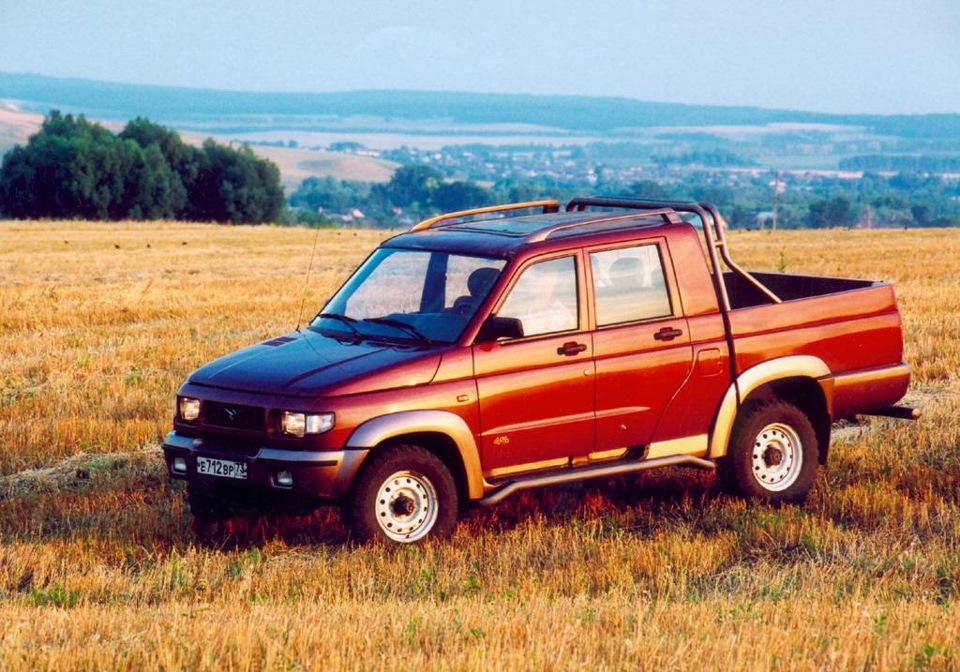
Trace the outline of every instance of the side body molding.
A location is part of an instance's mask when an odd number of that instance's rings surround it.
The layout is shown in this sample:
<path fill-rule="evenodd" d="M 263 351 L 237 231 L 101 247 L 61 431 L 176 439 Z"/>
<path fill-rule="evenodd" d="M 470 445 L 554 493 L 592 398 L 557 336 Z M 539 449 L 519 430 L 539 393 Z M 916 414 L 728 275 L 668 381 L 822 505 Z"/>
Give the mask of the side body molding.
<path fill-rule="evenodd" d="M 456 444 L 459 454 L 463 462 L 470 499 L 480 499 L 484 493 L 484 485 L 478 448 L 472 432 L 462 418 L 451 412 L 435 410 L 414 410 L 400 412 L 376 417 L 364 422 L 353 431 L 346 443 L 347 449 L 370 449 L 389 439 L 404 435 L 429 433 L 445 435 Z"/>
<path fill-rule="evenodd" d="M 735 383 L 730 385 L 720 405 L 709 446 L 709 458 L 715 459 L 725 456 L 739 406 L 753 391 L 768 383 L 789 378 L 810 378 L 819 382 L 827 395 L 827 407 L 832 408 L 832 400 L 829 393 L 833 386 L 823 384 L 823 379 L 831 376 L 830 368 L 819 358 L 807 355 L 799 355 L 780 358 L 761 363 L 740 374 Z"/>

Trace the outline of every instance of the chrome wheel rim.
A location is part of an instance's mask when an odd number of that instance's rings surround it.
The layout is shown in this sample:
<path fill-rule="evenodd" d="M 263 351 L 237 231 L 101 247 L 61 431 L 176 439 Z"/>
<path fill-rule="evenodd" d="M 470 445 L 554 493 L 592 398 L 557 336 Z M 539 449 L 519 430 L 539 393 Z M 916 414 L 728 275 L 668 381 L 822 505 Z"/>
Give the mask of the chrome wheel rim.
<path fill-rule="evenodd" d="M 752 474 L 759 485 L 767 491 L 778 492 L 788 489 L 798 480 L 802 466 L 802 443 L 798 434 L 791 426 L 780 423 L 771 423 L 762 429 L 755 438 L 751 458 Z"/>
<path fill-rule="evenodd" d="M 430 480 L 421 474 L 409 471 L 401 471 L 392 475 L 383 482 L 377 492 L 375 511 L 377 521 L 384 534 L 393 541 L 410 543 L 418 541 L 429 533 L 437 519 L 438 513 L 438 503 L 436 491 Z"/>

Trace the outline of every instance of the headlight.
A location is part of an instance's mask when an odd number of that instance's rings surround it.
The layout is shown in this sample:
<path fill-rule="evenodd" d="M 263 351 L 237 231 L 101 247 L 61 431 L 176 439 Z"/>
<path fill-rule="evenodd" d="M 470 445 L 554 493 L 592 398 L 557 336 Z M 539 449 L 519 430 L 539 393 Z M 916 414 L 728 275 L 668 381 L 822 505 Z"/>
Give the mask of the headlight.
<path fill-rule="evenodd" d="M 286 411 L 282 413 L 281 422 L 281 430 L 286 434 L 301 437 L 307 434 L 318 434 L 326 432 L 330 430 L 334 427 L 334 413 L 310 414 Z"/>
<path fill-rule="evenodd" d="M 185 421 L 194 421 L 199 417 L 200 407 L 200 400 L 195 398 L 181 397 L 179 400 L 179 414 L 181 419 Z"/>

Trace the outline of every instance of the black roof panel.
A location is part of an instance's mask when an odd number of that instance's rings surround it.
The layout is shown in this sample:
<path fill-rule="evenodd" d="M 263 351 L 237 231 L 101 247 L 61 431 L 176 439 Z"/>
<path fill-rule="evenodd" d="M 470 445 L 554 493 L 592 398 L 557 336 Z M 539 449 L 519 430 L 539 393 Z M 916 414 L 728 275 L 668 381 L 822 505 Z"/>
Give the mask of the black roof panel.
<path fill-rule="evenodd" d="M 385 242 L 383 246 L 422 249 L 434 249 L 467 254 L 500 258 L 510 256 L 519 249 L 532 243 L 528 240 L 540 232 L 551 231 L 550 241 L 567 238 L 599 235 L 617 230 L 654 227 L 665 223 L 663 216 L 659 214 L 640 212 L 612 212 L 582 211 L 529 215 L 525 216 L 490 218 L 437 225 L 420 231 L 403 233 Z M 590 223 L 594 226 L 582 227 L 577 225 Z"/>

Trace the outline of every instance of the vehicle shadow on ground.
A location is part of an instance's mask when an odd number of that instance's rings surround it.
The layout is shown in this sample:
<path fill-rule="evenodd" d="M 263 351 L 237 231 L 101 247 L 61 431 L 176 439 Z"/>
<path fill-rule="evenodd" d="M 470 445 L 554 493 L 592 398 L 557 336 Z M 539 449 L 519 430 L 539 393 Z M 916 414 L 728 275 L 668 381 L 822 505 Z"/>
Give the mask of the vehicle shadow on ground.
<path fill-rule="evenodd" d="M 539 489 L 518 494 L 492 507 L 470 507 L 462 513 L 460 526 L 470 530 L 472 535 L 507 533 L 534 520 L 548 526 L 565 527 L 575 521 L 588 526 L 591 522 L 619 518 L 625 521 L 623 526 L 643 535 L 647 528 L 660 525 L 658 518 L 683 516 L 697 526 L 698 510 L 726 497 L 718 488 L 713 475 L 677 469 L 668 469 L 659 473 L 600 480 Z M 280 512 L 237 516 L 205 526 L 201 524 L 194 526 L 196 542 L 204 546 L 225 549 L 280 541 L 289 545 L 314 544 L 337 546 L 351 543 L 350 533 L 341 522 L 338 508 L 325 507 L 307 515 L 297 515 Z M 703 524 L 703 533 L 710 533 L 711 525 Z"/>
<path fill-rule="evenodd" d="M 653 517 L 682 515 L 695 519 L 697 510 L 727 497 L 720 490 L 713 475 L 681 469 L 666 469 L 658 473 L 628 476 L 590 481 L 529 491 L 510 498 L 493 507 L 470 509 L 461 523 L 484 532 L 506 532 L 526 524 L 533 519 L 542 520 L 547 526 L 567 526 L 573 523 L 587 525 L 597 521 L 616 519 L 622 522 L 624 529 L 631 528 L 642 534 L 647 526 L 644 522 Z"/>
<path fill-rule="evenodd" d="M 198 524 L 190 512 L 182 485 L 169 482 L 162 473 L 142 473 L 131 479 L 62 488 L 55 492 L 0 498 L 0 535 L 6 541 L 36 542 L 44 539 L 79 540 L 98 538 L 158 549 L 195 546 L 226 550 L 261 546 L 265 544 L 347 546 L 353 543 L 336 507 L 323 507 L 305 515 L 277 510 L 262 514 L 244 513 L 206 524 Z M 727 498 L 720 491 L 712 474 L 680 469 L 666 469 L 658 472 L 551 487 L 519 493 L 492 507 L 469 507 L 463 512 L 459 526 L 474 536 L 504 534 L 533 522 L 551 527 L 605 524 L 611 521 L 621 530 L 641 535 L 663 525 L 663 519 L 681 518 L 707 535 L 713 527 L 700 513 Z"/>
<path fill-rule="evenodd" d="M 291 513 L 283 511 L 272 511 L 255 514 L 249 513 L 232 516 L 226 519 L 205 522 L 195 520 L 187 511 L 188 527 L 192 533 L 192 539 L 197 545 L 209 548 L 228 550 L 258 546 L 277 542 L 290 546 L 311 545 L 344 546 L 351 542 L 349 533 L 341 521 L 338 509 L 328 506 L 309 513 Z"/>
<path fill-rule="evenodd" d="M 624 526 L 642 534 L 651 519 L 681 515 L 696 523 L 698 507 L 708 506 L 716 499 L 723 498 L 712 475 L 680 470 L 665 470 L 659 474 L 617 478 L 545 488 L 518 494 L 492 507 L 469 507 L 462 514 L 460 525 L 474 535 L 507 533 L 532 521 L 549 526 L 564 527 L 575 521 L 586 526 L 592 522 L 619 518 L 624 520 Z M 204 547 L 227 550 L 279 542 L 288 545 L 315 545 L 344 546 L 352 543 L 350 533 L 341 521 L 337 507 L 323 507 L 307 515 L 274 510 L 266 513 L 241 513 L 222 520 L 204 522 L 193 519 L 184 503 L 182 514 L 188 528 L 185 533 L 196 544 Z M 704 534 L 709 532 L 709 525 L 704 525 Z"/>

